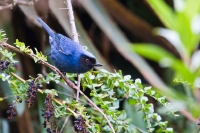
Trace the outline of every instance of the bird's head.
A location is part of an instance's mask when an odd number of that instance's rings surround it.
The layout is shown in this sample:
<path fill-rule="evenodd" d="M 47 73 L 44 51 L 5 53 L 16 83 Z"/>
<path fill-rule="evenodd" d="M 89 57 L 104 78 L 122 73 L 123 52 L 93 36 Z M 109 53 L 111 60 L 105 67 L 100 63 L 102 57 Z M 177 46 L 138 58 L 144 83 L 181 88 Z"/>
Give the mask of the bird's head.
<path fill-rule="evenodd" d="M 81 55 L 79 60 L 79 64 L 82 70 L 86 72 L 90 70 L 94 67 L 99 67 L 104 65 L 97 63 L 95 57 L 90 53 L 86 51 L 87 52 Z"/>

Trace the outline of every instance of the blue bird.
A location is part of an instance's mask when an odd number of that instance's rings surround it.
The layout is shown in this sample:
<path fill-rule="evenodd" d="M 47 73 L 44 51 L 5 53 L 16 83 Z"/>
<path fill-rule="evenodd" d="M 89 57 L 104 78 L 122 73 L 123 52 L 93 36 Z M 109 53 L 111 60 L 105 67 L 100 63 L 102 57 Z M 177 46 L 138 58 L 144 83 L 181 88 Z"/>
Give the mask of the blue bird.
<path fill-rule="evenodd" d="M 84 49 L 82 46 L 72 40 L 61 34 L 55 33 L 50 29 L 50 28 L 41 18 L 37 17 L 37 19 L 49 35 L 49 42 L 51 46 L 50 56 L 52 60 L 55 65 L 61 72 L 78 73 L 84 73 L 90 70 L 94 67 L 104 66 L 98 63 L 97 64 L 95 57 L 89 52 L 85 50 Z"/>

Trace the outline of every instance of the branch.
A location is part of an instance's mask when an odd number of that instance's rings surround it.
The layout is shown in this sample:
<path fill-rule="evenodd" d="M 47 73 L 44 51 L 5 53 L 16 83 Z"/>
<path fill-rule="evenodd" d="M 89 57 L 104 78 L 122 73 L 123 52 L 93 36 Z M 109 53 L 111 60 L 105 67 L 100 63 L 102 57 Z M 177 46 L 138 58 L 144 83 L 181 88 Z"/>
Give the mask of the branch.
<path fill-rule="evenodd" d="M 113 133 L 115 133 L 114 129 L 108 118 L 100 108 L 93 102 L 80 90 L 79 89 L 75 84 L 68 79 L 54 66 L 45 61 L 41 60 L 37 62 L 40 63 L 50 68 L 55 72 L 60 75 L 63 79 L 68 85 L 69 86 L 74 89 L 80 92 L 80 94 L 84 96 L 84 97 L 91 105 L 92 106 L 98 111 L 99 111 L 106 120 Z M 1 46 L 9 48 L 15 51 L 23 54 L 28 56 L 33 59 L 35 58 L 39 58 L 34 54 L 26 54 L 19 50 L 15 47 L 5 42 L 0 42 L 0 45 L 3 45 Z M 61 103 L 57 100 L 56 102 L 61 104 L 63 103 Z"/>
<path fill-rule="evenodd" d="M 66 0 L 68 11 L 68 12 L 70 23 L 71 28 L 72 32 L 73 40 L 78 43 L 79 43 L 78 37 L 78 33 L 77 33 L 75 24 L 74 19 L 73 11 L 71 3 L 71 0 Z M 78 74 L 77 85 L 78 90 L 77 91 L 76 101 L 78 102 L 79 98 L 79 94 L 80 86 L 81 78 L 80 74 Z"/>
<path fill-rule="evenodd" d="M 69 116 L 67 116 L 61 129 L 59 133 L 62 133 L 65 127 L 65 124 L 66 126 L 68 119 L 69 121 Z"/>
<path fill-rule="evenodd" d="M 34 5 L 33 1 L 27 2 L 23 1 L 13 0 L 13 3 L 9 4 L 5 6 L 0 6 L 0 10 L 4 10 L 10 8 L 12 8 L 16 5 L 20 5 L 29 6 L 33 6 Z"/>
<path fill-rule="evenodd" d="M 78 43 L 79 43 L 78 37 L 78 33 L 77 33 L 75 24 L 74 19 L 73 11 L 71 3 L 71 0 L 66 0 L 68 11 L 69 19 L 72 32 L 73 40 Z"/>

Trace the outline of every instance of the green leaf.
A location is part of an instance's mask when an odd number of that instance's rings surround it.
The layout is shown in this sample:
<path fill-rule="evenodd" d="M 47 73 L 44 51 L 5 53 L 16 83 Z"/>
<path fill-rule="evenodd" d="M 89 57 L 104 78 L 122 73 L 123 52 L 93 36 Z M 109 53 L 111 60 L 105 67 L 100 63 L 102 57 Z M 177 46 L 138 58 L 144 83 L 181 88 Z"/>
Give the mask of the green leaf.
<path fill-rule="evenodd" d="M 195 15 L 199 14 L 200 8 L 200 1 L 192 0 L 188 0 L 184 1 L 185 3 L 185 7 L 183 11 L 185 15 L 186 14 L 188 18 L 188 19 L 193 20 L 191 19 L 195 17 Z"/>
<path fill-rule="evenodd" d="M 136 79 L 135 82 L 137 84 L 141 84 L 141 80 L 140 79 Z"/>
<path fill-rule="evenodd" d="M 49 94 L 51 94 L 53 97 L 58 96 L 57 91 L 54 89 L 48 90 L 50 89 L 46 89 L 44 92 L 44 93 Z"/>
<path fill-rule="evenodd" d="M 170 60 L 174 61 L 175 59 L 175 57 L 173 55 L 162 48 L 156 45 L 152 44 L 136 43 L 132 45 L 132 47 L 135 52 L 145 57 L 154 61 L 160 62 L 159 61 L 162 59 L 167 58 Z"/>
<path fill-rule="evenodd" d="M 173 131 L 174 133 L 173 128 L 166 128 L 166 133 L 173 133 Z"/>
<path fill-rule="evenodd" d="M 40 60 L 47 61 L 47 56 L 43 55 L 42 52 L 38 52 L 36 48 L 35 49 L 37 57 L 37 61 Z"/>
<path fill-rule="evenodd" d="M 124 80 L 127 81 L 131 79 L 131 75 L 126 75 L 125 77 L 124 75 Z"/>
<path fill-rule="evenodd" d="M 125 120 L 127 117 L 127 115 L 125 111 L 121 111 L 121 113 L 118 117 L 117 119 L 120 120 Z"/>
<path fill-rule="evenodd" d="M 144 105 L 148 100 L 148 98 L 144 96 L 140 98 L 142 99 L 140 100 Z"/>
<path fill-rule="evenodd" d="M 147 1 L 156 13 L 160 19 L 165 25 L 166 26 L 170 29 L 176 29 L 176 20 L 173 10 L 164 2 L 166 1 L 160 0 L 147 0 L 146 3 Z"/>
<path fill-rule="evenodd" d="M 4 30 L 0 29 L 0 41 L 5 41 L 6 39 L 6 35 Z"/>
<path fill-rule="evenodd" d="M 158 133 L 162 133 L 166 131 L 164 129 L 160 127 L 156 132 Z"/>
<path fill-rule="evenodd" d="M 164 96 L 162 97 L 161 97 L 157 99 L 160 103 L 164 104 L 166 101 L 166 97 Z"/>
<path fill-rule="evenodd" d="M 138 103 L 138 101 L 133 98 L 129 98 L 128 100 L 128 104 L 130 104 L 134 105 Z"/>
<path fill-rule="evenodd" d="M 5 99 L 0 97 L 0 102 L 4 100 Z"/>
<path fill-rule="evenodd" d="M 184 54 L 191 55 L 191 54 L 194 50 L 198 44 L 199 40 L 199 34 L 193 32 L 191 26 L 192 28 L 192 19 L 190 20 L 186 15 L 184 12 L 178 12 L 176 13 L 177 23 L 177 28 L 176 32 L 178 32 L 180 38 L 182 43 L 187 51 L 187 53 L 181 53 Z M 181 55 L 183 56 L 185 55 Z"/>
<path fill-rule="evenodd" d="M 183 62 L 178 59 L 177 59 L 171 54 L 162 48 L 158 46 L 154 45 L 146 44 L 138 44 L 133 46 L 134 51 L 135 51 L 139 54 L 147 58 L 157 62 L 160 63 L 161 66 L 165 67 L 169 67 L 173 69 L 176 73 L 176 77 L 175 78 L 179 79 L 181 78 L 190 83 L 193 84 L 195 79 L 195 74 L 192 73 L 183 63 Z"/>

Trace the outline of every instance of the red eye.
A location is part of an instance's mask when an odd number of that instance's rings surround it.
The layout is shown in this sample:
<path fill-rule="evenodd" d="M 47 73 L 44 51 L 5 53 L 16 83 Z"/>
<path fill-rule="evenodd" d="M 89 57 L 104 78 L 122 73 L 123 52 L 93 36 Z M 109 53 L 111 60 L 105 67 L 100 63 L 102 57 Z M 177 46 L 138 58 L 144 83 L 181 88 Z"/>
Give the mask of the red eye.
<path fill-rule="evenodd" d="M 86 59 L 87 64 L 89 61 L 89 59 Z"/>

